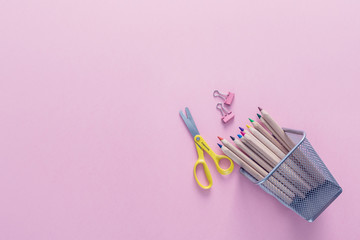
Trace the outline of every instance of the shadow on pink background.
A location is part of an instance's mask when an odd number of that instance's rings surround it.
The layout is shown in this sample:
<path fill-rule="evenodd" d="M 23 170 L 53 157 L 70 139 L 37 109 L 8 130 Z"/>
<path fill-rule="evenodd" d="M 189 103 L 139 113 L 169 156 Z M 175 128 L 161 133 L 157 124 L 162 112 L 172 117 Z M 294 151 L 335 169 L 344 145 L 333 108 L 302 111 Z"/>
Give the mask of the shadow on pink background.
<path fill-rule="evenodd" d="M 358 136 L 360 115 L 358 110 L 360 66 L 360 4 L 356 1 L 273 1 L 267 2 L 245 1 L 81 1 L 8 1 L 0 4 L 0 190 L 0 239 L 8 240 L 43 239 L 241 239 L 360 239 L 360 208 Z M 310 141 L 345 192 L 313 223 L 308 223 L 283 206 L 241 175 L 237 165 L 231 175 L 223 176 L 218 173 L 211 159 L 205 156 L 215 183 L 210 191 L 200 190 L 193 177 L 193 166 L 197 158 L 194 144 L 178 113 L 186 107 L 190 108 L 200 133 L 218 154 L 217 135 L 228 138 L 238 133 L 238 126 L 248 123 L 247 117 L 256 118 L 257 106 L 265 108 L 285 127 L 305 130 Z M 212 93 L 214 89 L 234 92 L 236 97 L 230 109 L 236 114 L 234 121 L 223 126 Z"/>

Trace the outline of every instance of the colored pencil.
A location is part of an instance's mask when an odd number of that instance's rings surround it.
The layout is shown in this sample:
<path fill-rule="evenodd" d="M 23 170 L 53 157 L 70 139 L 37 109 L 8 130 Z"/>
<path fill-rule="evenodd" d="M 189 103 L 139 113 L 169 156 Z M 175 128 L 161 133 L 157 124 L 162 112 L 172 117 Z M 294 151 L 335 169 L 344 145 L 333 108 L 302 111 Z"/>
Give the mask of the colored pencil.
<path fill-rule="evenodd" d="M 268 112 L 263 109 L 259 107 L 259 109 L 262 115 L 262 117 L 268 124 L 278 135 L 286 144 L 290 149 L 291 150 L 295 145 L 292 141 L 287 135 L 277 122 L 272 118 Z"/>
<path fill-rule="evenodd" d="M 303 175 L 304 178 L 307 178 L 307 181 L 314 187 L 315 187 L 319 184 L 324 183 L 325 179 L 322 175 L 316 168 L 307 158 L 301 151 L 297 150 L 293 152 L 293 161 L 296 161 L 298 165 L 302 166 L 306 165 L 306 170 L 308 173 L 307 175 Z M 262 113 L 262 117 L 259 119 L 266 123 L 270 129 L 269 129 L 276 137 L 280 142 L 285 143 L 288 147 L 286 148 L 290 150 L 295 147 L 295 145 L 292 141 L 283 130 L 272 118 L 268 112 L 267 112 L 263 109 L 259 107 L 260 112 Z"/>
<path fill-rule="evenodd" d="M 254 152 L 249 148 L 242 142 L 238 139 L 233 138 L 235 137 L 230 136 L 230 138 L 234 141 L 235 145 L 245 153 L 256 162 L 263 168 L 268 172 L 269 172 L 274 168 L 271 166 Z M 240 138 L 243 136 L 239 135 L 237 136 Z"/>
<path fill-rule="evenodd" d="M 274 137 L 287 151 L 286 153 L 288 153 L 291 149 L 280 137 L 277 133 L 277 132 L 272 129 L 271 127 L 264 119 L 261 115 L 258 115 L 259 119 L 264 126 L 272 133 Z"/>
<path fill-rule="evenodd" d="M 283 159 L 286 155 L 270 141 L 257 130 L 254 128 L 248 125 L 246 125 L 251 133 L 263 144 L 275 154 L 281 159 Z"/>
<path fill-rule="evenodd" d="M 259 165 L 253 161 L 243 153 L 234 146 L 224 138 L 218 137 L 219 139 L 223 144 L 223 145 L 229 149 L 240 158 L 244 160 L 246 163 L 258 172 L 265 177 L 268 173 Z"/>
<path fill-rule="evenodd" d="M 281 151 L 266 138 L 258 131 L 254 128 L 253 128 L 248 125 L 246 126 L 248 127 L 250 132 L 267 147 L 273 152 L 281 159 L 284 159 L 286 155 Z M 310 175 L 307 173 L 302 169 L 295 163 L 291 160 L 293 159 L 287 159 L 289 160 L 285 163 L 300 176 L 301 176 L 303 180 L 313 187 L 317 186 L 310 179 Z"/>
<path fill-rule="evenodd" d="M 248 174 L 258 181 L 262 180 L 264 177 L 258 172 L 250 166 L 229 149 L 225 146 L 218 144 L 221 149 L 225 155 L 229 157 L 231 159 L 247 172 Z M 265 181 L 264 184 L 267 188 L 281 199 L 288 204 L 290 204 L 293 200 L 291 199 L 295 196 L 291 193 L 292 197 L 290 197 L 276 186 L 270 181 Z M 284 186 L 282 185 L 280 184 L 280 186 Z"/>
<path fill-rule="evenodd" d="M 250 136 L 250 134 L 244 134 L 244 138 L 266 158 L 267 160 L 273 164 L 277 165 L 277 164 L 282 160 L 278 157 L 270 150 L 264 145 L 260 142 L 254 140 L 255 136 Z M 307 192 L 311 190 L 311 186 L 306 182 L 285 163 L 280 166 L 280 170 L 284 172 L 288 172 L 287 178 L 292 182 L 294 182 L 299 186 L 299 190 L 303 192 Z"/>
<path fill-rule="evenodd" d="M 255 161 L 268 172 L 269 172 L 274 168 L 268 164 L 263 158 L 251 149 L 245 145 L 242 141 L 239 141 L 242 139 L 242 135 L 238 134 L 239 139 L 235 139 L 234 137 L 230 136 L 230 137 L 234 142 L 238 148 L 239 148 L 243 151 L 251 158 Z M 273 176 L 277 179 L 282 183 L 291 191 L 302 198 L 305 198 L 305 195 L 281 175 L 277 172 L 273 172 Z"/>
<path fill-rule="evenodd" d="M 284 153 L 287 154 L 288 152 L 288 150 L 281 145 L 264 127 L 262 125 L 255 121 L 249 118 L 250 121 L 254 128 L 260 132 L 263 135 L 277 147 Z"/>
<path fill-rule="evenodd" d="M 259 152 L 261 153 L 261 155 L 265 157 L 268 161 L 272 163 L 273 166 L 277 165 L 277 164 L 282 160 L 278 157 L 269 149 L 259 141 L 252 135 L 249 133 L 245 133 L 243 136 L 245 140 Z"/>

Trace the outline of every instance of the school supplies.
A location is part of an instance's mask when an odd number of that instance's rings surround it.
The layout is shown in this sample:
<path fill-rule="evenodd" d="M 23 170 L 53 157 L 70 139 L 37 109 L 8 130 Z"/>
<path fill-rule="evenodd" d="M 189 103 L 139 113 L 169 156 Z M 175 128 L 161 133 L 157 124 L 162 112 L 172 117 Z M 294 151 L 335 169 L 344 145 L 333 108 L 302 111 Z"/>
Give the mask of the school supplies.
<path fill-rule="evenodd" d="M 228 105 L 232 105 L 231 104 L 234 98 L 234 93 L 229 92 L 226 94 L 221 93 L 217 90 L 214 90 L 213 95 L 215 97 L 219 97 L 223 99 L 224 100 L 224 104 Z"/>
<path fill-rule="evenodd" d="M 247 125 L 247 128 L 248 126 L 250 132 L 263 144 L 271 151 L 281 159 L 285 158 L 286 155 L 278 148 L 257 130 Z M 300 176 L 304 176 L 308 177 L 307 173 L 304 171 L 297 165 L 292 162 L 289 162 L 290 165 L 287 167 L 289 167 L 296 172 L 296 174 Z M 312 181 L 309 181 L 308 184 L 311 185 L 312 185 Z M 314 186 L 315 185 L 311 186 L 314 187 Z"/>
<path fill-rule="evenodd" d="M 258 107 L 259 110 L 263 115 L 259 117 L 260 119 L 273 134 L 279 142 L 281 142 L 283 146 L 289 150 L 293 149 L 295 145 L 293 142 L 275 120 L 271 117 L 269 113 L 260 107 Z M 293 163 L 299 165 L 306 165 L 308 169 L 308 174 L 301 173 L 303 176 L 307 175 L 308 181 L 310 185 L 315 186 L 319 185 L 319 183 L 322 183 L 326 180 L 322 176 L 320 172 L 316 169 L 312 163 L 310 163 L 306 156 L 297 150 L 294 154 Z"/>
<path fill-rule="evenodd" d="M 268 172 L 272 171 L 272 167 L 265 161 L 259 156 L 249 148 L 241 141 L 238 139 L 233 138 L 235 137 L 230 136 L 230 137 L 234 142 L 239 149 L 241 150 L 252 159 L 259 165 Z M 240 138 L 242 138 L 241 134 L 237 136 Z"/>
<path fill-rule="evenodd" d="M 222 103 L 218 103 L 216 106 L 217 109 L 221 112 L 222 116 L 222 118 L 221 118 L 224 123 L 226 123 L 232 119 L 233 119 L 235 115 L 230 111 L 229 111 L 224 107 Z"/>
<path fill-rule="evenodd" d="M 186 115 L 180 110 L 180 115 L 183 120 L 184 121 L 194 140 L 196 148 L 198 154 L 198 158 L 194 166 L 193 170 L 195 179 L 200 187 L 204 189 L 210 189 L 213 183 L 211 175 L 208 167 L 204 159 L 204 151 L 207 152 L 214 161 L 218 172 L 223 175 L 229 174 L 233 171 L 234 165 L 232 161 L 229 157 L 222 155 L 216 155 L 213 151 L 205 141 L 200 135 L 189 109 L 186 106 L 185 111 Z M 206 186 L 200 183 L 197 176 L 196 170 L 199 165 L 202 165 L 204 170 L 207 181 L 208 181 L 208 185 Z M 220 167 L 219 162 L 221 159 L 225 159 L 229 160 L 230 164 L 229 168 L 225 169 Z"/>
<path fill-rule="evenodd" d="M 249 174 L 254 178 L 259 181 L 263 179 L 265 175 L 261 173 L 253 168 L 246 162 L 225 146 L 218 144 L 218 145 L 221 149 L 225 155 L 232 159 L 242 168 Z M 285 190 L 286 188 L 274 178 L 272 177 L 266 184 L 268 188 L 273 190 L 273 191 L 277 193 L 277 196 L 285 202 L 289 204 L 294 200 L 291 199 L 295 196 L 289 190 Z M 280 190 L 280 188 L 284 189 L 284 191 Z M 285 194 L 286 191 L 289 195 Z"/>
<path fill-rule="evenodd" d="M 285 146 L 289 150 L 291 150 L 295 145 L 292 141 L 285 133 L 281 127 L 275 122 L 268 112 L 267 112 L 260 107 L 258 107 L 259 111 L 261 112 L 263 121 L 267 124 L 268 129 L 275 135 L 278 140 L 283 142 Z"/>
<path fill-rule="evenodd" d="M 285 154 L 270 141 L 257 130 L 248 125 L 246 125 L 251 133 L 263 144 L 275 154 L 281 159 L 283 159 L 285 156 Z"/>
<path fill-rule="evenodd" d="M 261 167 L 269 174 L 259 180 L 259 171 L 254 174 L 257 169 L 253 169 L 249 173 L 245 168 L 241 167 L 240 172 L 268 193 L 273 196 L 284 205 L 292 210 L 305 219 L 310 222 L 314 221 L 343 191 L 321 160 L 306 138 L 305 132 L 283 128 L 271 117 L 269 113 L 260 108 L 262 115 L 257 114 L 261 122 L 268 130 L 253 120 L 249 119 L 253 126 L 247 125 L 247 130 L 240 127 L 242 135 L 238 135 L 239 139 L 231 138 L 238 149 L 240 149 L 248 158 Z M 275 184 L 272 178 L 275 178 L 278 184 Z M 227 151 L 231 151 L 231 147 L 227 147 Z M 296 196 L 291 197 L 289 191 Z M 290 200 L 283 196 L 284 193 Z M 268 185 L 272 182 L 274 186 Z"/>
<path fill-rule="evenodd" d="M 263 127 L 257 122 L 249 118 L 250 121 L 255 129 L 257 130 L 270 141 L 278 148 L 284 153 L 286 154 L 288 152 L 274 137 Z"/>
<path fill-rule="evenodd" d="M 246 164 L 250 166 L 262 175 L 265 176 L 267 175 L 267 172 L 256 163 L 253 161 L 247 156 L 230 143 L 227 140 L 220 137 L 217 138 L 223 143 L 224 147 L 225 146 L 231 151 L 245 162 L 246 162 Z"/>
<path fill-rule="evenodd" d="M 284 205 L 311 223 L 342 193 L 342 189 L 328 170 L 307 139 L 305 132 L 297 130 L 283 128 L 274 120 L 270 114 L 261 108 L 259 108 L 262 115 L 258 114 L 259 120 L 261 124 L 251 119 L 249 119 L 253 126 L 246 125 L 247 129 L 240 127 L 241 135 L 239 134 L 237 139 L 231 136 L 232 141 L 231 143 L 224 138 L 218 137 L 222 144 L 217 144 L 226 156 L 216 155 L 200 135 L 188 108 L 185 108 L 186 116 L 180 111 L 181 116 L 193 137 L 198 154 L 198 159 L 195 164 L 194 169 L 194 176 L 199 186 L 205 189 L 209 189 L 213 183 L 209 169 L 204 159 L 203 151 L 206 151 L 214 160 L 217 170 L 222 174 L 229 174 L 233 169 L 233 163 L 231 159 L 240 166 L 240 172 L 249 179 L 260 187 L 266 192 L 274 197 Z M 209 184 L 205 186 L 200 183 L 196 175 L 197 165 L 202 165 Z M 232 115 L 229 111 L 224 108 L 223 104 L 219 103 L 217 107 L 221 112 L 223 116 L 223 121 L 226 122 L 233 118 L 226 119 L 227 115 Z M 219 161 L 224 158 L 230 160 L 230 167 L 227 169 L 222 169 L 219 165 Z"/>
<path fill-rule="evenodd" d="M 281 160 L 280 158 L 279 158 L 264 145 L 253 136 L 250 134 L 246 134 L 245 132 L 244 137 L 244 139 L 255 149 L 260 153 L 271 166 L 275 167 Z M 285 164 L 280 167 L 285 171 L 292 173 L 287 176 L 287 177 L 290 181 L 294 182 L 299 190 L 304 193 L 308 192 L 311 188 L 311 186 L 306 182 L 289 166 Z"/>
<path fill-rule="evenodd" d="M 230 137 L 234 142 L 238 148 L 242 150 L 245 153 L 254 161 L 258 164 L 268 172 L 272 172 L 273 167 L 270 165 L 265 161 L 263 156 L 249 148 L 241 141 L 238 140 L 240 139 L 235 139 L 234 137 L 230 136 Z M 285 186 L 298 196 L 304 199 L 305 195 L 293 185 L 283 176 L 278 173 L 274 173 L 274 177 L 284 184 Z M 242 135 L 238 135 L 239 138 L 242 139 Z"/>
<path fill-rule="evenodd" d="M 243 153 L 225 139 L 218 137 L 218 138 L 223 144 L 225 146 L 236 155 L 240 158 L 248 165 L 263 176 L 264 178 L 272 169 L 271 167 L 267 168 L 268 164 L 263 160 L 261 158 L 257 157 L 257 161 L 253 161 L 253 157 L 252 159 Z M 285 193 L 292 198 L 295 196 L 295 193 L 301 196 L 305 196 L 303 194 L 292 186 L 290 186 L 286 180 L 281 176 L 278 176 L 276 173 L 275 178 L 276 179 L 271 179 L 272 183 L 274 184 L 279 188 Z M 282 182 L 281 184 L 279 181 L 280 179 Z M 250 155 L 252 156 L 254 157 L 254 155 Z"/>

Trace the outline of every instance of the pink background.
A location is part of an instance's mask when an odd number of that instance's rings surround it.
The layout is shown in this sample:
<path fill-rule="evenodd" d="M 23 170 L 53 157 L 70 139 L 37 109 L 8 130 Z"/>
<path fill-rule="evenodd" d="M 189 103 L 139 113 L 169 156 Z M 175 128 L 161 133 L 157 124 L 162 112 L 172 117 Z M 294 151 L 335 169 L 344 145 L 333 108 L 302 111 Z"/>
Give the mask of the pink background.
<path fill-rule="evenodd" d="M 0 240 L 79 239 L 89 240 L 110 239 L 360 239 L 359 135 L 360 21 L 360 1 L 234 1 L 167 1 L 163 0 L 141 1 L 30 0 L 26 1 L 13 0 L 0 2 L 0 225 Z M 238 132 L 237 127 L 247 123 L 247 117 L 255 117 L 258 104 L 269 111 L 283 126 L 306 130 L 309 139 L 343 189 L 343 194 L 313 223 L 308 223 L 287 209 L 239 174 L 238 165 L 230 176 L 220 176 L 210 158 L 206 157 L 214 180 L 213 188 L 209 191 L 202 190 L 195 183 L 192 172 L 197 156 L 193 142 L 178 113 L 188 105 L 202 135 L 216 152 L 221 153 L 216 145 L 218 135 L 228 138 Z M 218 100 L 211 97 L 214 89 L 236 92 L 232 108 L 236 120 L 224 126 L 215 107 Z"/>

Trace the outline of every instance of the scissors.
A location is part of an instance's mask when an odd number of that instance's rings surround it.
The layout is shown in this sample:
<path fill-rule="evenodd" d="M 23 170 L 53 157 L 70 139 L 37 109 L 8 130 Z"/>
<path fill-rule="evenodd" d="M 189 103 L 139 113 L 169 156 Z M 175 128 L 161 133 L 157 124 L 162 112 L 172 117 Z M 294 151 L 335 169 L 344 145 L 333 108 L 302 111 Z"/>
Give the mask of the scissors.
<path fill-rule="evenodd" d="M 204 150 L 208 153 L 214 161 L 218 172 L 223 175 L 228 175 L 233 171 L 234 165 L 232 161 L 229 157 L 222 155 L 218 155 L 214 153 L 214 152 L 200 135 L 198 130 L 192 117 L 188 107 L 185 108 L 186 115 L 180 110 L 180 115 L 185 123 L 188 129 L 193 137 L 198 155 L 198 158 L 194 166 L 194 175 L 195 179 L 200 187 L 204 189 L 210 189 L 213 183 L 211 175 L 208 167 L 204 159 Z M 202 185 L 198 179 L 196 174 L 196 170 L 198 165 L 202 165 L 203 166 L 206 178 L 209 184 L 206 186 Z M 229 168 L 225 169 L 220 167 L 219 163 L 221 159 L 228 159 L 230 163 Z"/>

